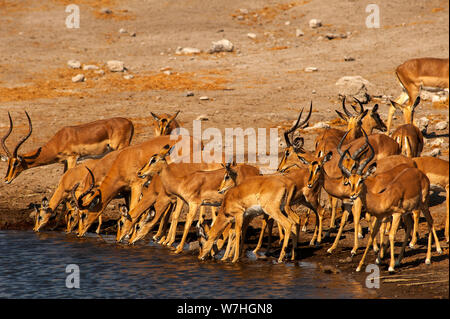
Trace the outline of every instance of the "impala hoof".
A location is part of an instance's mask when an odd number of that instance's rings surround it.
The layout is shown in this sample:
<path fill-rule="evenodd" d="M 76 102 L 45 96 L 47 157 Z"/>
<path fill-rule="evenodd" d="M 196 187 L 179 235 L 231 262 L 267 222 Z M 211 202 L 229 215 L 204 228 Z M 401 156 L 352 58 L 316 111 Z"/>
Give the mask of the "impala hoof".
<path fill-rule="evenodd" d="M 439 255 L 443 254 L 442 253 L 442 249 L 440 248 L 436 250 Z"/>
<path fill-rule="evenodd" d="M 330 247 L 327 251 L 327 253 L 331 254 L 333 251 L 332 247 L 331 249 Z"/>
<path fill-rule="evenodd" d="M 431 260 L 427 258 L 425 261 L 425 264 L 430 265 L 431 264 Z"/>
<path fill-rule="evenodd" d="M 394 267 L 389 267 L 388 271 L 391 273 L 395 272 Z"/>
<path fill-rule="evenodd" d="M 415 245 L 416 244 L 410 243 L 409 246 L 411 249 L 414 249 Z"/>
<path fill-rule="evenodd" d="M 356 272 L 360 272 L 361 270 L 361 266 L 358 266 L 356 270 Z"/>

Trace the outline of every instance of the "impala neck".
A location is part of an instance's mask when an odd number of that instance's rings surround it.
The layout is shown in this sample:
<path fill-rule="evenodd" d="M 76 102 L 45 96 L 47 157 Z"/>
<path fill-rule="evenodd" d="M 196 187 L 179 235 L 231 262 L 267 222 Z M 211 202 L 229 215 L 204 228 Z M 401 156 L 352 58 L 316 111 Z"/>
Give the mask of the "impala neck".
<path fill-rule="evenodd" d="M 19 156 L 24 160 L 22 162 L 26 169 L 45 165 L 52 164 L 58 162 L 58 158 L 56 157 L 54 153 L 50 152 L 46 146 L 44 146 Z"/>

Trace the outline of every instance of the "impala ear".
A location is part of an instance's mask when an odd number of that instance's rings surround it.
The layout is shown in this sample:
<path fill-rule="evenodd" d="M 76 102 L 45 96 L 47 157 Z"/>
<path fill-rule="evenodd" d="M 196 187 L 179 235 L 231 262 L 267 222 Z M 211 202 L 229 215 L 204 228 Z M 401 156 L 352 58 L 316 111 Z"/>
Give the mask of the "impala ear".
<path fill-rule="evenodd" d="M 371 164 L 368 168 L 366 172 L 365 174 L 364 172 L 363 178 L 364 180 L 368 177 L 376 172 L 377 164 L 376 162 L 375 162 Z"/>
<path fill-rule="evenodd" d="M 45 196 L 42 200 L 42 208 L 44 209 L 48 209 L 49 202 L 47 198 Z"/>
<path fill-rule="evenodd" d="M 121 215 L 131 221 L 131 217 L 128 212 L 128 207 L 126 205 L 120 204 L 119 207 L 119 211 Z"/>
<path fill-rule="evenodd" d="M 323 164 L 329 161 L 330 160 L 331 160 L 333 154 L 331 150 L 330 152 L 327 153 L 324 157 L 322 161 L 322 165 Z"/>
<path fill-rule="evenodd" d="M 4 156 L 5 155 L 0 155 L 0 160 L 6 162 L 8 161 L 8 157 Z"/>
<path fill-rule="evenodd" d="M 346 122 L 348 122 L 349 119 L 347 115 L 344 114 L 337 110 L 334 111 L 340 116 L 338 117 L 340 117 Z"/>
<path fill-rule="evenodd" d="M 305 159 L 305 158 L 300 155 L 297 154 L 298 159 L 303 163 L 303 164 L 308 165 L 311 163 Z"/>
<path fill-rule="evenodd" d="M 390 100 L 391 105 L 396 109 L 402 111 L 403 109 L 402 105 L 401 105 L 398 103 L 392 100 Z"/>
<path fill-rule="evenodd" d="M 419 94 L 416 99 L 412 107 L 413 111 L 415 109 L 420 102 L 420 94 Z"/>
<path fill-rule="evenodd" d="M 161 120 L 160 119 L 157 115 L 152 112 L 150 112 L 153 118 L 157 121 Z"/>

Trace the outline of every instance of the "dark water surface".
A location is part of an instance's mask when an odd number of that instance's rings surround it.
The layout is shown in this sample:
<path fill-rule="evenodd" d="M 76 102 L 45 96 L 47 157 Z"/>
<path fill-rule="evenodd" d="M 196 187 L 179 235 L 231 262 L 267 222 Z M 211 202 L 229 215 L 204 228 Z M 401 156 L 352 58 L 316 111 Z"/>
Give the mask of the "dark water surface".
<path fill-rule="evenodd" d="M 357 283 L 349 282 L 339 275 L 329 275 L 317 270 L 314 264 L 303 262 L 280 264 L 273 264 L 267 261 L 247 262 L 232 264 L 211 261 L 199 262 L 195 254 L 174 255 L 168 248 L 152 243 L 135 246 L 119 245 L 114 242 L 113 236 L 91 237 L 79 239 L 72 235 L 56 232 L 46 232 L 38 234 L 31 231 L 0 231 L 0 298 L 356 298 L 367 297 L 365 291 Z M 66 272 L 66 267 L 69 263 L 79 265 L 80 281 L 80 289 L 70 289 L 66 287 L 66 278 L 71 274 Z"/>

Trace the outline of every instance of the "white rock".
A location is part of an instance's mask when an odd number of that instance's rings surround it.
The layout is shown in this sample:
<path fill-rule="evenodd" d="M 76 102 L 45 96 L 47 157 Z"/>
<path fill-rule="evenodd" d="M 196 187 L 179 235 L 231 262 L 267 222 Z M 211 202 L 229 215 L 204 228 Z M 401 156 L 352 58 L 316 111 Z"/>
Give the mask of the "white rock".
<path fill-rule="evenodd" d="M 367 80 L 360 76 L 343 76 L 334 84 L 338 86 L 341 85 L 345 86 L 348 85 L 359 84 L 370 85 L 371 83 Z"/>
<path fill-rule="evenodd" d="M 124 62 L 116 60 L 109 60 L 111 61 L 107 61 L 107 65 L 108 69 L 112 72 L 123 72 L 125 68 L 124 63 Z"/>
<path fill-rule="evenodd" d="M 119 33 L 123 34 L 128 32 L 127 31 L 127 30 L 123 28 L 121 28 L 120 30 L 119 28 Z"/>
<path fill-rule="evenodd" d="M 72 78 L 72 82 L 77 83 L 77 82 L 81 82 L 85 81 L 85 77 L 84 74 L 79 74 L 73 77 Z"/>
<path fill-rule="evenodd" d="M 243 14 L 248 14 L 249 13 L 248 9 L 242 8 L 238 10 Z"/>
<path fill-rule="evenodd" d="M 222 39 L 222 40 L 214 42 L 212 42 L 212 45 L 209 51 L 208 50 L 209 53 L 222 52 L 229 52 L 233 51 L 234 47 L 233 43 L 226 39 Z"/>
<path fill-rule="evenodd" d="M 104 75 L 105 73 L 105 71 L 103 70 L 98 70 L 96 71 L 93 72 L 100 75 Z"/>
<path fill-rule="evenodd" d="M 417 124 L 419 128 L 422 132 L 424 130 L 426 131 L 430 121 L 429 120 L 427 117 L 421 117 L 421 118 L 417 120 Z"/>
<path fill-rule="evenodd" d="M 317 19 L 311 19 L 309 22 L 309 26 L 312 28 L 317 28 L 322 26 L 322 24 L 321 20 Z"/>
<path fill-rule="evenodd" d="M 129 74 L 128 75 L 124 75 L 123 78 L 127 80 L 133 79 L 135 77 L 133 75 Z"/>
<path fill-rule="evenodd" d="M 77 69 L 81 68 L 81 63 L 79 61 L 75 60 L 69 60 L 67 63 L 67 64 L 70 68 Z"/>
<path fill-rule="evenodd" d="M 437 138 L 433 139 L 428 139 L 427 141 L 429 146 L 440 146 L 445 143 L 445 140 L 442 138 Z M 429 141 L 431 142 L 428 142 Z"/>
<path fill-rule="evenodd" d="M 296 29 L 296 37 L 299 37 L 304 35 L 304 32 L 300 29 Z"/>
<path fill-rule="evenodd" d="M 168 70 L 162 72 L 166 75 L 171 75 L 172 73 L 172 71 Z"/>
<path fill-rule="evenodd" d="M 429 156 L 436 157 L 442 154 L 441 153 L 441 152 L 439 148 L 435 148 L 429 152 Z"/>
<path fill-rule="evenodd" d="M 316 67 L 308 67 L 303 70 L 306 72 L 317 72 L 318 70 L 318 68 Z"/>
<path fill-rule="evenodd" d="M 255 39 L 256 38 L 256 34 L 252 33 L 248 33 L 247 36 L 252 39 Z"/>
<path fill-rule="evenodd" d="M 448 125 L 448 122 L 446 121 L 442 121 L 440 122 L 435 125 L 435 129 L 438 130 L 443 130 L 447 129 Z"/>
<path fill-rule="evenodd" d="M 186 54 L 197 54 L 201 53 L 201 50 L 197 48 L 189 47 L 183 48 L 181 47 L 177 47 L 175 54 L 179 55 Z"/>
<path fill-rule="evenodd" d="M 99 68 L 98 66 L 94 65 L 83 65 L 82 69 L 85 70 L 98 70 Z"/>
<path fill-rule="evenodd" d="M 198 99 L 203 100 L 209 100 L 209 97 L 205 96 L 202 96 Z"/>
<path fill-rule="evenodd" d="M 286 21 L 285 24 L 286 25 L 290 25 L 291 24 L 290 21 Z"/>

